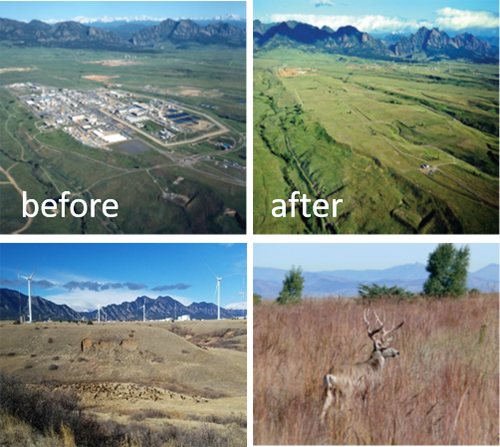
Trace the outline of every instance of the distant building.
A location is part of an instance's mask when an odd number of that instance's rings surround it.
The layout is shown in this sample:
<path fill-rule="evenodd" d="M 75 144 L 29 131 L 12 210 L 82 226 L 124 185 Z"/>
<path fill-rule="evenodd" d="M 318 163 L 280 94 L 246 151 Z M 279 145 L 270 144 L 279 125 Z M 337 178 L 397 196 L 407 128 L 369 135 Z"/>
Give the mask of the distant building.
<path fill-rule="evenodd" d="M 71 118 L 73 122 L 83 121 L 86 118 L 85 115 L 73 115 Z"/>
<path fill-rule="evenodd" d="M 191 320 L 190 315 L 182 315 L 177 318 L 177 321 L 189 321 Z"/>

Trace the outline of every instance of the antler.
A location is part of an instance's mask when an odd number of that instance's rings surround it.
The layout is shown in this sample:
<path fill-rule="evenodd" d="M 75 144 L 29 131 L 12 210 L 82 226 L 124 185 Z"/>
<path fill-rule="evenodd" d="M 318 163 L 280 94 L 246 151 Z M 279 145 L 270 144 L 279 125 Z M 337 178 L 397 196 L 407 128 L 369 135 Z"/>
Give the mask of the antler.
<path fill-rule="evenodd" d="M 387 331 L 384 328 L 381 338 L 386 344 L 392 340 L 392 337 L 388 338 L 387 337 L 393 332 L 400 328 L 405 322 L 405 320 L 403 320 L 399 325 Z"/>
<path fill-rule="evenodd" d="M 370 311 L 365 309 L 364 314 L 364 319 L 366 323 L 369 337 L 373 340 L 373 336 L 378 332 L 382 331 L 380 339 L 381 343 L 387 343 L 391 341 L 392 337 L 388 338 L 390 334 L 397 330 L 404 324 L 405 320 L 404 320 L 397 326 L 389 330 L 384 329 L 386 318 L 385 311 L 383 311 L 383 320 L 382 322 L 374 310 L 374 312 L 377 323 L 380 325 L 380 328 L 372 330 L 370 328 L 370 324 L 368 320 L 369 315 Z"/>
<path fill-rule="evenodd" d="M 380 322 L 380 321 L 376 313 L 374 311 L 377 321 L 381 324 L 380 328 L 378 328 L 371 330 L 370 325 L 370 323 L 368 319 L 370 311 L 370 310 L 365 309 L 364 312 L 364 319 L 366 323 L 369 338 L 370 337 L 374 341 L 373 337 L 374 335 L 382 330 L 384 326 L 384 323 Z"/>

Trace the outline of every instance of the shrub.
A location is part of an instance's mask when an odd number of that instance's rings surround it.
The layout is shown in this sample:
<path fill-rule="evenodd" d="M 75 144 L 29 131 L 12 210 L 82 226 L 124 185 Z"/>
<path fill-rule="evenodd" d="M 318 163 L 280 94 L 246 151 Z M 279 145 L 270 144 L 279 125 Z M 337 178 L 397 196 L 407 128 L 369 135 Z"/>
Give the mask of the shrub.
<path fill-rule="evenodd" d="M 148 418 L 170 418 L 165 413 L 159 410 L 152 409 L 148 409 L 137 413 L 132 414 L 130 417 L 131 420 L 136 421 L 141 421 Z"/>
<path fill-rule="evenodd" d="M 74 392 L 60 391 L 52 391 L 40 388 L 35 389 L 26 387 L 16 379 L 0 372 L 0 389 L 2 398 L 0 402 L 1 408 L 11 415 L 27 423 L 35 429 L 43 433 L 53 432 L 61 434 L 61 426 L 70 427 L 74 434 L 76 445 L 92 447 L 105 447 L 118 445 L 113 440 L 103 434 L 98 423 L 92 418 L 83 413 L 78 404 L 78 398 Z"/>
<path fill-rule="evenodd" d="M 374 284 L 371 286 L 360 284 L 359 287 L 359 295 L 364 299 L 370 300 L 379 299 L 385 297 L 400 299 L 405 299 L 412 298 L 414 294 L 401 288 L 396 285 L 392 287 L 389 287 L 385 285 L 381 286 Z"/>

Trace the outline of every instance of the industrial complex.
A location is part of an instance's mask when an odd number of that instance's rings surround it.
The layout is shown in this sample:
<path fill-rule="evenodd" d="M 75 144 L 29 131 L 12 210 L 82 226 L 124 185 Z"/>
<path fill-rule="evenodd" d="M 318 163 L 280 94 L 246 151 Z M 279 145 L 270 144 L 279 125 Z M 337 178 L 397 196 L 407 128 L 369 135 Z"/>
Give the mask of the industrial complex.
<path fill-rule="evenodd" d="M 179 105 L 126 92 L 116 91 L 102 88 L 93 90 L 57 89 L 33 83 L 16 83 L 6 87 L 16 91 L 21 102 L 27 105 L 42 120 L 45 127 L 61 129 L 83 144 L 97 148 L 109 149 L 109 145 L 124 142 L 142 135 L 164 146 L 186 143 L 226 132 L 225 128 L 210 117 L 204 114 L 197 116 Z"/>

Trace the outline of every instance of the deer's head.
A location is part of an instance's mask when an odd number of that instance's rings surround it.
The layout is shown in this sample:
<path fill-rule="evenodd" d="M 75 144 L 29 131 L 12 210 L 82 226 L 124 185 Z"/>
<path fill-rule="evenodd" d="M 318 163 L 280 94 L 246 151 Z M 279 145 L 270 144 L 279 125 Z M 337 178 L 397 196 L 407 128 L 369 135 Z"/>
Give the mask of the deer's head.
<path fill-rule="evenodd" d="M 373 351 L 372 355 L 377 354 L 381 355 L 385 359 L 399 356 L 399 352 L 389 345 L 393 337 L 390 335 L 404 324 L 404 320 L 398 325 L 389 330 L 385 330 L 385 312 L 384 315 L 384 322 L 381 321 L 375 311 L 374 312 L 377 323 L 381 326 L 372 330 L 370 326 L 369 318 L 370 310 L 364 310 L 364 318 L 367 328 L 368 335 L 373 342 Z"/>

